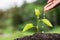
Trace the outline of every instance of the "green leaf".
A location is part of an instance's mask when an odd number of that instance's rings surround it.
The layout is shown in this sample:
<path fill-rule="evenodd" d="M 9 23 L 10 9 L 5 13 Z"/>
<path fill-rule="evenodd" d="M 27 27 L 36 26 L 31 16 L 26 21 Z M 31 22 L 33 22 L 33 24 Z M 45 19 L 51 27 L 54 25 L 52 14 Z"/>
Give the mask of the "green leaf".
<path fill-rule="evenodd" d="M 32 23 L 28 23 L 30 24 L 26 24 L 22 32 L 24 32 L 32 28 L 33 27 L 34 27 Z"/>
<path fill-rule="evenodd" d="M 51 22 L 47 19 L 42 19 L 43 22 L 49 26 L 52 27 L 52 26 Z"/>
<path fill-rule="evenodd" d="M 36 9 L 35 7 L 35 15 L 39 17 L 41 13 L 40 13 L 39 9 Z"/>

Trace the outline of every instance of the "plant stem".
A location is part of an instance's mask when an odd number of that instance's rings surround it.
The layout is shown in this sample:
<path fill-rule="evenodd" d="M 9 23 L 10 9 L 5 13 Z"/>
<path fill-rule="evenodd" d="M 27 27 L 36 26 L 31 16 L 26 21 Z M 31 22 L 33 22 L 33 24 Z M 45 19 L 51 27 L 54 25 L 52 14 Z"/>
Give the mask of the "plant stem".
<path fill-rule="evenodd" d="M 39 16 L 37 16 L 37 24 L 36 29 L 37 27 L 37 34 L 39 31 L 39 25 L 38 27 L 39 23 Z"/>
<path fill-rule="evenodd" d="M 37 34 L 39 32 L 38 27 L 37 25 L 36 29 L 37 27 Z"/>

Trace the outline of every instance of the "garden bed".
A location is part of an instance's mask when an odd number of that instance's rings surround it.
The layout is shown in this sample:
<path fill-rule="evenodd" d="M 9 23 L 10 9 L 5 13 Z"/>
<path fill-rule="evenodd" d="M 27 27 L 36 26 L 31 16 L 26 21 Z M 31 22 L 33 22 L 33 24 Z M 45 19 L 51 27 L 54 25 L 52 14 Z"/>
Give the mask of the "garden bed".
<path fill-rule="evenodd" d="M 60 40 L 60 34 L 54 33 L 37 33 L 30 36 L 26 36 L 21 38 L 14 39 L 17 40 Z"/>

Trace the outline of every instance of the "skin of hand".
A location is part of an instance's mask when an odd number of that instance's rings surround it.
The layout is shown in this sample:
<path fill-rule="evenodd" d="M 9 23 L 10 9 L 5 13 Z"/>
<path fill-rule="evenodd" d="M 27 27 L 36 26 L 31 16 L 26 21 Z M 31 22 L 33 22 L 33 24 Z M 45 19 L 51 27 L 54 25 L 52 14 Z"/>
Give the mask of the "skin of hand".
<path fill-rule="evenodd" d="M 44 11 L 48 11 L 55 7 L 56 5 L 60 4 L 60 0 L 48 0 L 47 4 L 44 8 Z"/>

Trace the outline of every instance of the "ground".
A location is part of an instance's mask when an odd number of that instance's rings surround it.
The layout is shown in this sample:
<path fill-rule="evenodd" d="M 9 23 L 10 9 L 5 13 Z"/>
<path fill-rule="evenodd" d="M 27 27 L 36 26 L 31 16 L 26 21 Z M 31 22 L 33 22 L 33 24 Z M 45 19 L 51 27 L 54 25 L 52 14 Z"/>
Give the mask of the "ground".
<path fill-rule="evenodd" d="M 60 40 L 60 34 L 54 33 L 37 33 L 31 36 L 27 36 L 20 38 L 15 39 L 17 40 Z"/>
<path fill-rule="evenodd" d="M 35 33 L 29 32 L 23 32 L 25 33 L 18 31 L 16 31 L 12 33 L 5 33 L 2 35 L 0 35 L 0 40 L 13 40 L 19 38 L 26 36 L 33 35 Z M 56 33 L 60 34 L 60 26 L 58 27 L 57 25 L 57 27 L 48 32 L 49 33 Z"/>

